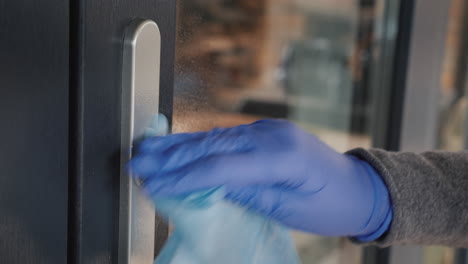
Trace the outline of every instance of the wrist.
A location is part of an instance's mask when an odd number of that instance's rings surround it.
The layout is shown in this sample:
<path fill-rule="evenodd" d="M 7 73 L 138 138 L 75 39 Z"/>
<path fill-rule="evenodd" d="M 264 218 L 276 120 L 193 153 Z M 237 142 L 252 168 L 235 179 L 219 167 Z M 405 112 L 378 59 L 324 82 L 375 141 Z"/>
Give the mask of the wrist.
<path fill-rule="evenodd" d="M 366 161 L 356 158 L 356 160 L 365 170 L 372 184 L 373 190 L 373 208 L 367 222 L 364 226 L 354 238 L 361 242 L 368 242 L 373 241 L 379 238 L 384 234 L 385 234 L 390 227 L 393 216 L 393 211 L 389 192 L 386 185 L 378 172 L 369 164 Z"/>

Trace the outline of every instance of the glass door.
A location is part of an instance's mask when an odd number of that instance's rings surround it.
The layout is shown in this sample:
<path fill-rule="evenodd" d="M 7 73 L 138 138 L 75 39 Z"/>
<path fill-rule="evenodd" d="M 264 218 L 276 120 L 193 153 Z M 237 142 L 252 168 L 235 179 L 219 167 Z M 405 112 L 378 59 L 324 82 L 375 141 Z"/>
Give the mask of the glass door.
<path fill-rule="evenodd" d="M 388 6 L 396 6 L 393 19 L 398 16 L 398 0 L 389 5 L 387 1 L 363 0 L 242 0 L 236 1 L 200 0 L 196 1 L 178 1 L 175 86 L 173 132 L 190 132 L 218 127 L 234 126 L 265 118 L 281 118 L 291 120 L 322 139 L 336 149 L 342 152 L 355 147 L 370 147 L 373 140 L 371 128 L 375 119 L 373 110 L 376 105 L 373 101 L 383 88 L 373 84 L 374 75 L 390 71 L 393 67 L 385 67 L 376 72 L 377 65 L 373 59 L 376 52 L 394 58 L 386 53 L 393 50 L 392 46 L 383 50 L 383 43 L 394 42 L 397 32 L 386 24 Z M 325 264 L 332 263 L 361 264 L 362 247 L 355 246 L 346 239 L 333 239 L 295 232 L 293 236 L 303 263 Z"/>

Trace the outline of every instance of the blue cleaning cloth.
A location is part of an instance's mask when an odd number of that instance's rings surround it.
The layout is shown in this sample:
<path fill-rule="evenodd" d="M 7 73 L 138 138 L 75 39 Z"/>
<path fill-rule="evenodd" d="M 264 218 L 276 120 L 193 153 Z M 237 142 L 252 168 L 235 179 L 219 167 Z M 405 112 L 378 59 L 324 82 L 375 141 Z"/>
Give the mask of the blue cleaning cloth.
<path fill-rule="evenodd" d="M 154 264 L 286 264 L 295 264 L 300 262 L 288 230 L 284 227 L 257 214 L 246 209 L 224 200 L 224 193 L 222 189 L 213 189 L 207 191 L 194 193 L 177 199 L 155 199 L 155 203 L 159 213 L 168 218 L 174 224 L 175 229 Z"/>
<path fill-rule="evenodd" d="M 295 264 L 300 263 L 296 250 L 287 228 L 273 221 L 224 199 L 225 193 L 221 187 L 174 198 L 152 198 L 159 213 L 171 221 L 175 228 L 160 254 L 155 261 L 155 264 Z M 169 127 L 167 118 L 160 114 L 154 116 L 145 134 L 146 137 L 153 136 L 162 136 L 168 133 Z"/>

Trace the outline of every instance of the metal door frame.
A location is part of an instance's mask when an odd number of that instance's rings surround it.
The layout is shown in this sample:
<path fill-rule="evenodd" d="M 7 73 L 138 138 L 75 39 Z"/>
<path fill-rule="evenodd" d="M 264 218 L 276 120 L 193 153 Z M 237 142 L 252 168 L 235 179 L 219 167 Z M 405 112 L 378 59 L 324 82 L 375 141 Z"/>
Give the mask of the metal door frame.
<path fill-rule="evenodd" d="M 392 16 L 380 20 L 381 26 L 384 30 L 382 39 L 388 39 L 380 45 L 381 51 L 376 61 L 377 71 L 373 84 L 378 86 L 380 93 L 374 96 L 375 113 L 372 131 L 373 139 L 373 147 L 383 148 L 392 151 L 421 151 L 435 148 L 439 113 L 437 108 L 440 89 L 440 80 L 447 33 L 448 10 L 450 5 L 450 1 L 429 0 L 409 0 L 407 1 L 393 1 L 400 2 L 398 20 L 398 25 L 391 21 Z M 364 256 L 371 255 L 375 258 L 364 258 L 364 263 L 368 264 L 373 263 L 423 263 L 423 248 L 418 246 L 396 246 L 386 250 L 370 248 L 366 250 Z M 395 43 L 392 42 L 392 35 L 386 36 L 386 32 L 391 34 L 392 28 L 398 28 L 398 36 Z M 385 9 L 390 12 L 395 8 L 389 0 Z M 384 68 L 391 67 L 391 71 Z"/>
<path fill-rule="evenodd" d="M 441 87 L 441 76 L 444 59 L 447 34 L 449 9 L 451 1 L 429 0 L 415 0 L 414 13 L 408 60 L 408 68 L 406 73 L 405 90 L 403 98 L 402 114 L 399 146 L 398 151 L 410 151 L 417 152 L 435 149 L 437 143 L 439 112 L 439 98 Z M 391 249 L 390 264 L 405 263 L 424 263 L 424 248 L 420 246 L 398 246 Z"/>
<path fill-rule="evenodd" d="M 440 89 L 440 75 L 442 67 L 447 31 L 448 11 L 451 1 L 424 0 L 389 1 L 384 2 L 383 14 L 378 14 L 376 41 L 377 52 L 374 56 L 375 69 L 374 77 L 372 81 L 373 91 L 378 91 L 373 97 L 375 115 L 371 132 L 373 140 L 373 147 L 381 148 L 393 151 L 418 151 L 431 149 L 435 148 L 439 113 L 437 108 Z M 376 263 L 423 263 L 423 252 L 422 247 L 413 246 L 407 247 L 396 246 L 388 249 L 380 249 L 372 247 L 364 249 L 363 263 L 367 264 Z"/>
<path fill-rule="evenodd" d="M 377 8 L 375 28 L 374 51 L 372 55 L 373 72 L 371 76 L 372 105 L 373 113 L 370 131 L 372 142 L 372 147 L 395 151 L 399 149 L 400 135 L 400 131 L 402 122 L 403 102 L 403 98 L 405 94 L 405 83 L 407 76 L 408 58 L 414 11 L 414 0 L 403 0 L 397 1 L 387 0 L 377 1 Z M 374 246 L 364 248 L 362 262 L 364 264 L 388 264 L 394 252 L 392 248 L 379 248 Z"/>
<path fill-rule="evenodd" d="M 72 2 L 70 8 L 70 116 L 69 120 L 70 134 L 69 204 L 68 241 L 68 263 L 73 264 L 90 263 L 101 263 L 114 264 L 118 261 L 119 215 L 120 181 L 121 124 L 122 88 L 122 55 L 125 30 L 129 23 L 136 18 L 154 20 L 160 28 L 162 44 L 159 112 L 167 116 L 170 122 L 172 117 L 175 35 L 176 1 L 152 0 L 100 1 L 78 0 Z M 158 217 L 155 222 L 156 234 L 153 248 L 156 255 L 167 237 L 168 226 Z"/>

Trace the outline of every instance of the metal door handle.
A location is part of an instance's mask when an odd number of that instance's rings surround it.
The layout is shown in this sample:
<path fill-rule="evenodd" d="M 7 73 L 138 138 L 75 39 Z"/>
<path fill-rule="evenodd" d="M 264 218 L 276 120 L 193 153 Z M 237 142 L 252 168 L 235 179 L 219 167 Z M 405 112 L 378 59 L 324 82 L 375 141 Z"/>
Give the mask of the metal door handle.
<path fill-rule="evenodd" d="M 138 189 L 137 183 L 133 181 L 125 165 L 132 158 L 132 146 L 145 135 L 145 130 L 151 122 L 152 117 L 158 113 L 159 105 L 159 87 L 161 40 L 160 32 L 156 23 L 149 20 L 136 19 L 130 23 L 125 33 L 123 56 L 121 125 L 121 159 L 120 190 L 118 264 L 149 264 L 154 262 L 155 210 L 151 202 Z"/>

